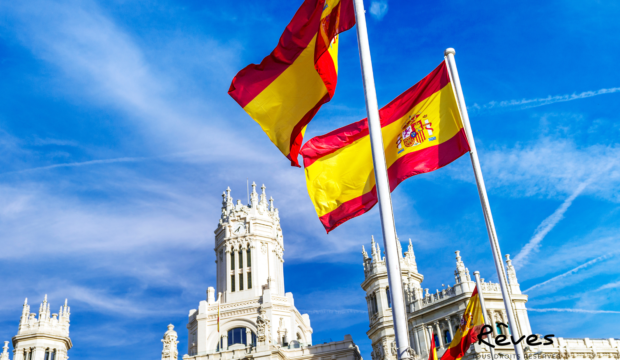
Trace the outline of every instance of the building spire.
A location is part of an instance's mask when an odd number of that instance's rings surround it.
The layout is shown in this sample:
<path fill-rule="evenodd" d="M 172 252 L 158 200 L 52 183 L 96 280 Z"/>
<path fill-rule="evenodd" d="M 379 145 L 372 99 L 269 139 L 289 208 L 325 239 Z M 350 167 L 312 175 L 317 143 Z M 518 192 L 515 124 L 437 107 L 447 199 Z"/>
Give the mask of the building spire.
<path fill-rule="evenodd" d="M 258 195 L 256 191 L 256 184 L 253 180 L 252 186 L 252 189 L 250 197 L 250 203 L 251 207 L 255 208 L 258 204 Z"/>
<path fill-rule="evenodd" d="M 268 205 L 267 204 L 266 192 L 266 188 L 264 184 L 261 187 L 262 192 L 260 196 L 260 204 L 264 206 Z"/>
<path fill-rule="evenodd" d="M 377 262 L 377 251 L 376 244 L 374 239 L 374 235 L 371 235 L 371 255 L 373 259 L 373 261 Z"/>
<path fill-rule="evenodd" d="M 8 343 L 10 342 L 6 341 L 4 343 L 3 351 L 0 355 L 0 360 L 9 360 L 8 345 Z"/>
<path fill-rule="evenodd" d="M 507 272 L 508 281 L 511 286 L 517 286 L 519 285 L 516 274 L 516 271 L 513 265 L 512 266 L 512 261 L 509 254 L 506 254 Z"/>
<path fill-rule="evenodd" d="M 460 251 L 456 250 L 458 251 L 455 251 L 456 257 L 456 264 L 455 277 L 456 283 L 471 281 L 471 278 L 468 269 L 466 268 L 464 263 L 460 255 Z"/>
<path fill-rule="evenodd" d="M 273 211 L 274 210 L 273 201 L 274 203 L 273 197 L 270 197 L 269 203 L 270 203 L 269 207 L 269 211 Z"/>
<path fill-rule="evenodd" d="M 362 253 L 364 260 L 368 259 L 368 255 L 365 249 L 364 245 L 362 245 Z"/>

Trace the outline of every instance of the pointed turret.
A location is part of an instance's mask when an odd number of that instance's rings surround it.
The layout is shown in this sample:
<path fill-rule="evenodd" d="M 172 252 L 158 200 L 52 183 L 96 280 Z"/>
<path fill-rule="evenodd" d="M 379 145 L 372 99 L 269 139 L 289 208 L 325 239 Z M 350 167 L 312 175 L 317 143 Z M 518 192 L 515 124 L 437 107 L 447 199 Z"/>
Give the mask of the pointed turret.
<path fill-rule="evenodd" d="M 463 261 L 462 260 L 460 255 L 460 251 L 456 250 L 458 251 L 455 251 L 456 255 L 456 261 L 455 280 L 457 284 L 463 282 L 467 282 L 471 281 L 471 278 L 468 270 L 465 266 Z"/>
<path fill-rule="evenodd" d="M 256 184 L 254 181 L 251 186 L 252 186 L 252 190 L 250 196 L 250 205 L 252 208 L 256 208 L 258 205 L 258 194 L 256 191 Z"/>
<path fill-rule="evenodd" d="M 264 184 L 261 187 L 262 192 L 260 196 L 260 200 L 259 204 L 266 209 L 267 205 L 266 188 Z"/>
<path fill-rule="evenodd" d="M 374 235 L 371 235 L 371 254 L 373 261 L 375 261 L 376 262 L 378 258 L 377 247 L 374 239 Z"/>
<path fill-rule="evenodd" d="M 505 257 L 506 257 L 507 271 L 508 283 L 512 286 L 519 286 L 518 280 L 516 275 L 516 271 L 512 263 L 512 261 L 509 254 L 506 254 Z"/>
<path fill-rule="evenodd" d="M 369 258 L 364 246 L 363 244 L 362 246 L 362 254 L 365 261 Z"/>
<path fill-rule="evenodd" d="M 8 343 L 10 342 L 6 341 L 4 343 L 3 351 L 0 355 L 0 360 L 9 360 L 8 345 Z"/>

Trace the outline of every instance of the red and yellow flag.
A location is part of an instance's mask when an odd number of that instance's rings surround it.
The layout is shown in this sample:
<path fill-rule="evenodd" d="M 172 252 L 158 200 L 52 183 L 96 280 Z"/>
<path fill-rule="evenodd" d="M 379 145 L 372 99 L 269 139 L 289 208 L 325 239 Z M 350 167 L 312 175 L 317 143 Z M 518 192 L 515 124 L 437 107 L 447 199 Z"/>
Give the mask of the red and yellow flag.
<path fill-rule="evenodd" d="M 438 360 L 436 349 L 435 338 L 435 334 L 433 333 L 430 340 L 431 342 L 430 350 L 429 351 L 429 356 L 428 360 Z"/>
<path fill-rule="evenodd" d="M 455 334 L 453 339 L 443 355 L 442 354 L 441 360 L 458 360 L 462 358 L 471 345 L 477 341 L 477 337 L 480 333 L 484 325 L 484 320 L 481 308 L 481 305 L 477 287 L 474 290 L 461 320 L 459 328 Z"/>
<path fill-rule="evenodd" d="M 276 48 L 258 65 L 252 64 L 243 69 L 234 77 L 228 93 L 262 128 L 271 140 L 286 157 L 290 159 L 292 165 L 300 167 L 297 158 L 306 127 L 322 105 L 333 97 L 337 81 L 338 63 L 338 34 L 349 29 L 355 25 L 355 18 L 352 0 L 305 0 L 283 33 Z"/>
<path fill-rule="evenodd" d="M 447 66 L 445 61 L 430 74 L 395 99 L 379 111 L 391 192 L 405 179 L 418 174 L 433 171 L 450 163 L 470 150 L 465 133 Z M 368 212 L 377 202 L 374 172 L 367 118 L 321 136 L 311 138 L 300 151 L 303 157 L 308 191 L 320 220 L 328 232 L 350 219 Z"/>

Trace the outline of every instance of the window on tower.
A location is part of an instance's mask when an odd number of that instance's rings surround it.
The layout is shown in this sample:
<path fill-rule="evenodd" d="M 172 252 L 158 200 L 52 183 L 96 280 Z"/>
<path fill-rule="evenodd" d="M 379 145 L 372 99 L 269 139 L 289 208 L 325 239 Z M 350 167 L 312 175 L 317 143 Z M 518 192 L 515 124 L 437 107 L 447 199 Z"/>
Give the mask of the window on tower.
<path fill-rule="evenodd" d="M 239 269 L 242 269 L 243 267 L 243 251 L 241 248 L 239 251 Z"/>
<path fill-rule="evenodd" d="M 248 289 L 252 289 L 252 282 L 251 271 L 247 273 L 247 279 Z"/>
<path fill-rule="evenodd" d="M 435 347 L 438 348 L 440 348 L 440 344 L 438 335 L 436 334 L 434 334 Z"/>
<path fill-rule="evenodd" d="M 391 300 L 391 295 L 389 287 L 389 285 L 386 289 L 387 300 L 388 304 L 388 308 L 391 308 L 392 307 Z"/>
<path fill-rule="evenodd" d="M 243 284 L 244 286 L 243 282 L 244 278 L 243 277 L 243 273 L 240 273 L 239 276 L 239 290 L 243 290 Z"/>
<path fill-rule="evenodd" d="M 247 266 L 250 267 L 251 265 L 251 251 L 248 243 L 247 254 Z"/>
<path fill-rule="evenodd" d="M 234 292 L 236 287 L 235 286 L 235 275 L 233 275 L 235 274 L 231 275 L 231 287 L 230 291 L 233 292 Z"/>
<path fill-rule="evenodd" d="M 230 252 L 231 264 L 231 270 L 234 270 L 235 268 L 235 252 L 233 251 Z"/>

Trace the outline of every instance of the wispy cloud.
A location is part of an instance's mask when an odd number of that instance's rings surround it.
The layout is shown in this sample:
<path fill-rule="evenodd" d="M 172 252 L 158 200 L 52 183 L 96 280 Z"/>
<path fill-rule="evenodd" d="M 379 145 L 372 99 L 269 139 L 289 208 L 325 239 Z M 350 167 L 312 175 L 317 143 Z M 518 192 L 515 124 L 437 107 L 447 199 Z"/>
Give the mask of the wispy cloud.
<path fill-rule="evenodd" d="M 528 311 L 539 312 L 569 312 L 578 313 L 601 314 L 620 314 L 620 311 L 604 310 L 595 310 L 581 309 L 559 308 L 536 309 L 532 308 L 528 308 Z"/>
<path fill-rule="evenodd" d="M 587 98 L 595 96 L 620 92 L 620 87 L 613 88 L 609 88 L 592 91 L 588 91 L 577 94 L 549 96 L 545 98 L 526 99 L 498 101 L 492 101 L 486 104 L 482 105 L 475 104 L 469 107 L 468 110 L 475 113 L 491 111 L 510 111 L 519 110 L 542 106 L 560 102 L 565 102 Z"/>
<path fill-rule="evenodd" d="M 530 291 L 534 289 L 542 287 L 551 283 L 567 277 L 573 275 L 581 270 L 597 263 L 613 257 L 616 254 L 607 254 L 602 256 L 598 257 L 576 267 L 564 273 L 550 279 L 541 283 L 535 285 L 523 291 L 525 293 Z"/>
<path fill-rule="evenodd" d="M 370 9 L 370 14 L 377 20 L 382 20 L 383 17 L 387 14 L 388 10 L 388 4 L 387 0 L 374 0 L 371 2 Z"/>
<path fill-rule="evenodd" d="M 564 215 L 573 202 L 592 181 L 592 178 L 579 185 L 577 189 L 555 210 L 553 214 L 546 218 L 536 229 L 533 236 L 530 240 L 513 259 L 516 269 L 522 268 L 526 263 L 530 255 L 538 250 L 543 239 L 564 217 Z"/>
<path fill-rule="evenodd" d="M 121 158 L 94 160 L 80 162 L 64 163 L 38 167 L 20 170 L 2 173 L 0 175 L 12 174 L 17 173 L 23 173 L 44 170 L 67 167 L 77 167 L 93 165 L 106 164 L 120 163 L 127 162 L 135 162 L 153 159 L 153 157 L 121 157 Z"/>

